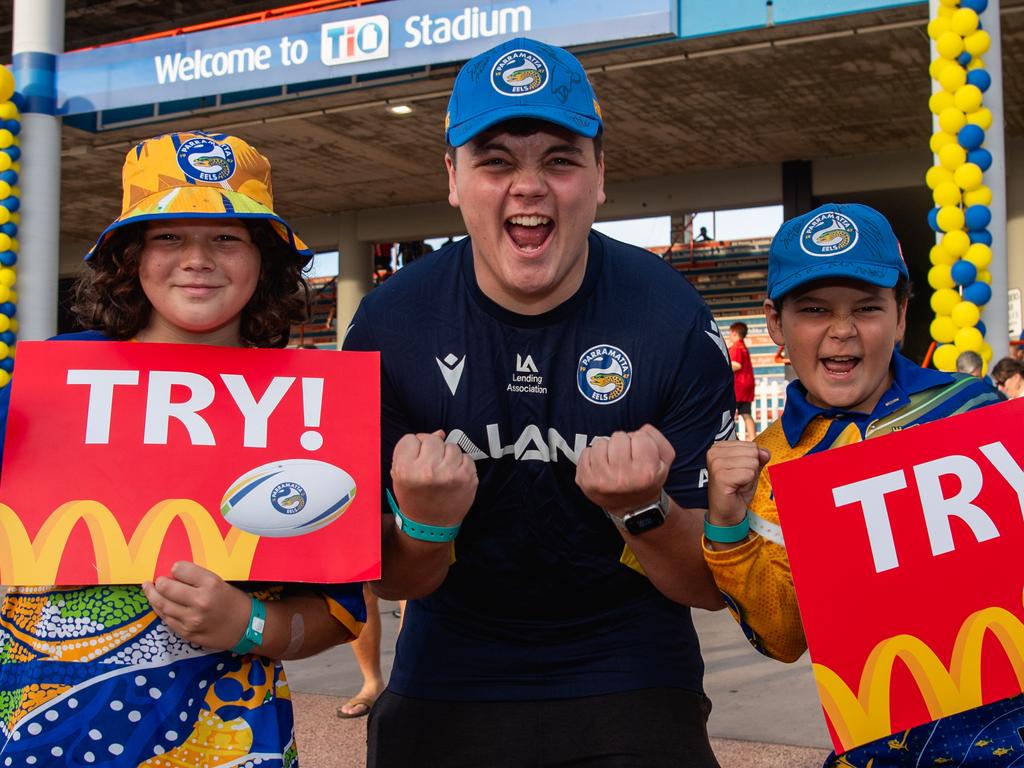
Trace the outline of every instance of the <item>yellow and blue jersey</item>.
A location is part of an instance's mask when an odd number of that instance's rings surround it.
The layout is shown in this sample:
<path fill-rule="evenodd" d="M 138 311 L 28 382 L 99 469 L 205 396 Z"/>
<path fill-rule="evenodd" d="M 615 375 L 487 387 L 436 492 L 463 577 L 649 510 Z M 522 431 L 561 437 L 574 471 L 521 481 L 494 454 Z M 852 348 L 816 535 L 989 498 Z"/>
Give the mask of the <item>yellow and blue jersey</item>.
<path fill-rule="evenodd" d="M 784 415 L 756 438 L 757 443 L 771 451 L 769 466 L 969 411 L 1004 399 L 987 383 L 975 377 L 920 368 L 896 352 L 892 361 L 893 383 L 870 414 L 820 408 L 808 402 L 806 390 L 798 380 L 790 383 Z M 729 608 L 753 646 L 763 654 L 791 663 L 807 650 L 769 473 L 763 470 L 749 512 L 753 536 L 736 548 L 719 551 L 704 547 L 705 558 Z M 1016 729 L 1024 729 L 1024 695 L 948 717 L 854 749 L 838 757 L 832 755 L 825 764 L 831 768 L 882 768 L 952 763 L 965 766 L 991 765 L 997 750 L 1013 749 L 1014 754 L 1024 753 L 1024 742 Z"/>

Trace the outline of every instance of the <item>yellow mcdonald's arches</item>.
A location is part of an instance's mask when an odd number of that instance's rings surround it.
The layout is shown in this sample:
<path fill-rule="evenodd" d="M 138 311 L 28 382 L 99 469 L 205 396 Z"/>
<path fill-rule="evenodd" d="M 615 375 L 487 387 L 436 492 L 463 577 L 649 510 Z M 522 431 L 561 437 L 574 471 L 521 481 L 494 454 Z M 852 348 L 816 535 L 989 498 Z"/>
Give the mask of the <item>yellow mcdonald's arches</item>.
<path fill-rule="evenodd" d="M 21 520 L 9 506 L 0 503 L 0 583 L 22 585 L 53 584 L 69 537 L 77 522 L 84 521 L 92 540 L 98 583 L 137 583 L 152 578 L 166 531 L 173 521 L 180 520 L 185 526 L 194 562 L 217 573 L 226 579 L 247 579 L 259 536 L 232 528 L 224 538 L 208 511 L 195 501 L 187 499 L 169 499 L 156 504 L 146 513 L 128 542 L 117 520 L 107 507 L 97 501 L 87 500 L 71 501 L 60 506 L 52 513 L 31 542 Z"/>
<path fill-rule="evenodd" d="M 981 657 L 985 635 L 989 631 L 998 639 L 1012 666 L 1022 691 L 1024 691 L 1024 625 L 1015 615 L 1000 607 L 989 607 L 969 615 L 958 632 L 948 670 L 928 645 L 912 635 L 903 634 L 888 638 L 878 643 L 868 656 L 862 671 L 857 695 L 827 666 L 815 662 L 812 666 L 823 708 L 845 750 L 892 734 L 890 700 L 893 665 L 898 658 L 907 666 L 918 688 L 933 720 L 979 706 L 984 703 L 981 683 Z"/>

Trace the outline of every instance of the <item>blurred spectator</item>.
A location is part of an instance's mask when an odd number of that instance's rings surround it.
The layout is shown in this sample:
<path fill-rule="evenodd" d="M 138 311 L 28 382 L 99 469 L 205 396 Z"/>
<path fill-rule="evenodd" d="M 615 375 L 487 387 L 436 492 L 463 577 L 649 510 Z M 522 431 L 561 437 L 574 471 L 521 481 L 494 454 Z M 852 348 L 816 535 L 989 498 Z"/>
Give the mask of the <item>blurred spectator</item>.
<path fill-rule="evenodd" d="M 984 364 L 980 355 L 976 352 L 967 350 L 963 352 L 957 357 L 956 364 L 957 371 L 969 374 L 979 378 L 983 378 L 983 370 Z"/>
<path fill-rule="evenodd" d="M 743 440 L 752 441 L 755 435 L 755 425 L 752 416 L 752 403 L 754 399 L 755 389 L 754 374 L 750 357 L 745 341 L 749 326 L 742 322 L 735 322 L 730 327 L 730 344 L 729 353 L 731 365 L 734 375 L 734 386 L 738 417 L 742 419 L 744 424 L 744 431 Z"/>
<path fill-rule="evenodd" d="M 997 389 L 1009 399 L 1013 399 L 1024 396 L 1024 363 L 1009 357 L 1005 357 L 996 363 L 991 372 L 991 378 Z"/>
<path fill-rule="evenodd" d="M 695 241 L 700 242 L 704 242 L 711 241 L 711 237 L 708 235 L 706 226 L 701 226 L 699 229 L 699 233 L 695 239 Z"/>

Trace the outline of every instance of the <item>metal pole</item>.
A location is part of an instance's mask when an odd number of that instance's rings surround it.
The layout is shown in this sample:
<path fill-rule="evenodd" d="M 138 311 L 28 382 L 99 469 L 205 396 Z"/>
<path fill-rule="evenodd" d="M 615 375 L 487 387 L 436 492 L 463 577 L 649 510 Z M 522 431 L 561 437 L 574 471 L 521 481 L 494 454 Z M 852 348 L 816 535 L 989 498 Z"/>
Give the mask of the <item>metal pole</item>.
<path fill-rule="evenodd" d="M 1003 90 L 999 0 L 989 0 L 987 9 L 980 16 L 982 26 L 991 36 L 990 50 L 984 54 L 985 67 L 991 77 L 991 84 L 984 96 L 984 104 L 992 113 L 992 125 L 985 135 L 985 148 L 992 154 L 992 165 L 986 175 L 986 183 L 992 191 L 992 201 L 990 208 L 992 218 L 989 228 L 992 235 L 992 259 L 989 268 L 992 279 L 992 296 L 982 313 L 986 328 L 986 338 L 993 351 L 993 363 L 1009 353 L 1008 314 L 1008 290 L 1009 286 L 1007 232 L 1007 206 L 1006 163 L 1004 133 Z"/>
<path fill-rule="evenodd" d="M 19 227 L 20 250 L 18 265 L 19 300 L 18 304 L 19 338 L 27 340 L 45 338 L 56 333 L 60 227 L 60 188 L 61 120 L 55 116 L 56 96 L 56 56 L 63 51 L 64 0 L 14 0 L 13 31 L 13 69 L 18 91 L 25 96 L 26 104 L 22 114 L 21 151 L 21 223 Z"/>

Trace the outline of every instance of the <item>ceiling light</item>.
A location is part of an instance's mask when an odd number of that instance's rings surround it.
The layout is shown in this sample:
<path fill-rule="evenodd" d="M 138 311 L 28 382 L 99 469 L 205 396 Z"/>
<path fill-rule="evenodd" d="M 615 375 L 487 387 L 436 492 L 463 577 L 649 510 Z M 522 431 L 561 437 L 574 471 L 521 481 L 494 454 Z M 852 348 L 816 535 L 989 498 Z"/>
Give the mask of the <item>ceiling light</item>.
<path fill-rule="evenodd" d="M 396 104 L 394 105 L 389 105 L 386 109 L 393 115 L 403 116 L 413 113 L 413 108 L 407 104 Z"/>

